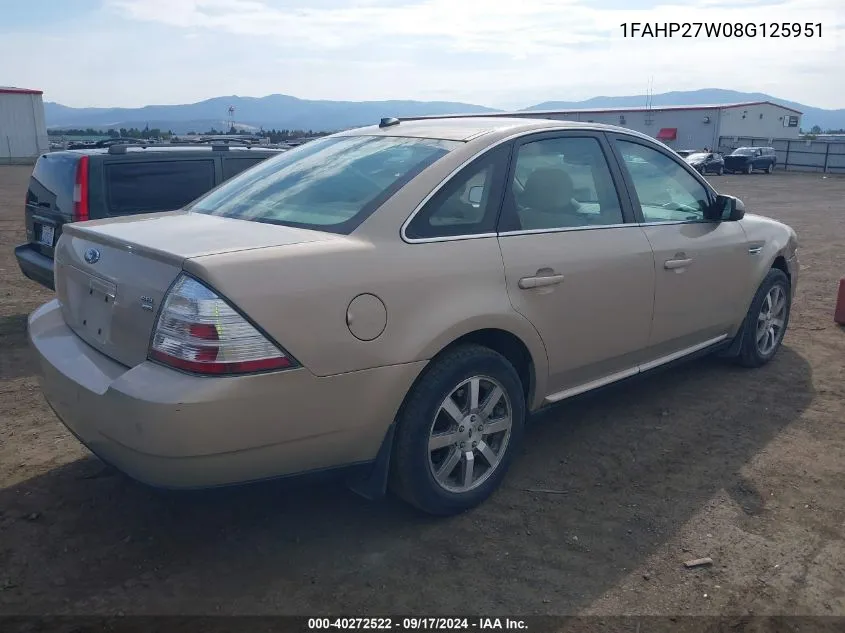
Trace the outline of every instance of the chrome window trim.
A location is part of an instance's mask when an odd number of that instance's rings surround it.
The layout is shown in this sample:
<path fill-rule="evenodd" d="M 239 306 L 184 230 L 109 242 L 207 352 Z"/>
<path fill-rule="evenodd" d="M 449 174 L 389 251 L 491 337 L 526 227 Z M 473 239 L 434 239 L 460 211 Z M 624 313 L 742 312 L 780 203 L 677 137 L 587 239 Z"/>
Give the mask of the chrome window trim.
<path fill-rule="evenodd" d="M 497 237 L 497 233 L 493 232 L 489 232 L 487 233 L 472 234 L 451 236 L 444 236 L 429 238 L 409 239 L 403 241 L 410 243 L 429 243 L 466 240 Z"/>
<path fill-rule="evenodd" d="M 634 367 L 611 374 L 546 396 L 545 402 L 551 404 L 619 381 L 651 370 L 717 344 L 727 339 L 728 333 L 719 336 L 661 357 L 649 362 L 639 364 Z"/>
<path fill-rule="evenodd" d="M 640 228 L 656 226 L 664 226 L 694 224 L 710 224 L 714 222 L 709 220 L 687 220 L 683 221 L 649 222 L 645 223 L 619 223 L 604 225 L 587 225 L 580 227 L 565 227 L 542 229 L 530 229 L 499 232 L 491 232 L 453 236 L 445 236 L 430 238 L 408 239 L 404 241 L 412 243 L 421 243 L 450 241 L 485 238 L 557 233 L 596 230 L 632 228 Z"/>
<path fill-rule="evenodd" d="M 688 224 L 711 224 L 717 222 L 714 220 L 701 219 L 699 220 L 684 220 L 662 221 L 654 221 L 638 223 L 638 225 L 643 227 Z"/>
<path fill-rule="evenodd" d="M 616 223 L 605 225 L 587 225 L 579 227 L 558 227 L 543 229 L 525 229 L 510 231 L 506 231 L 498 233 L 500 237 L 537 234 L 556 233 L 566 232 L 620 228 L 629 228 L 639 226 L 634 223 Z"/>
<path fill-rule="evenodd" d="M 499 237 L 515 236 L 520 235 L 552 233 L 592 230 L 615 229 L 627 228 L 676 225 L 695 224 L 710 224 L 716 222 L 709 220 L 677 220 L 676 221 L 633 223 L 620 223 L 604 225 L 587 225 L 580 227 L 566 227 L 543 229 L 538 229 L 507 231 L 498 233 Z M 485 236 L 496 235 L 494 234 L 486 234 Z"/>

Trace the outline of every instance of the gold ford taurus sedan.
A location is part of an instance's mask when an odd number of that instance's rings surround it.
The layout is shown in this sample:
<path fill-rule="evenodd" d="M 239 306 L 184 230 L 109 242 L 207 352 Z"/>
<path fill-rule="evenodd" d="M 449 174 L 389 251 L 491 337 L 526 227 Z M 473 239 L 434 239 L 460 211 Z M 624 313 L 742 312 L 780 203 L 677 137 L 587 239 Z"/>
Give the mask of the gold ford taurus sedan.
<path fill-rule="evenodd" d="M 773 220 L 745 214 L 742 201 L 718 193 L 674 152 L 646 136 L 621 128 L 558 121 L 502 118 L 456 118 L 384 122 L 316 140 L 245 171 L 180 211 L 67 224 L 56 248 L 56 297 L 29 317 L 29 337 L 40 359 L 44 395 L 66 426 L 101 459 L 148 484 L 177 488 L 206 487 L 344 467 L 352 489 L 374 498 L 389 488 L 411 503 L 435 515 L 459 512 L 483 501 L 499 485 L 520 444 L 527 412 L 704 352 L 718 352 L 752 368 L 772 359 L 786 331 L 798 270 L 795 231 Z"/>

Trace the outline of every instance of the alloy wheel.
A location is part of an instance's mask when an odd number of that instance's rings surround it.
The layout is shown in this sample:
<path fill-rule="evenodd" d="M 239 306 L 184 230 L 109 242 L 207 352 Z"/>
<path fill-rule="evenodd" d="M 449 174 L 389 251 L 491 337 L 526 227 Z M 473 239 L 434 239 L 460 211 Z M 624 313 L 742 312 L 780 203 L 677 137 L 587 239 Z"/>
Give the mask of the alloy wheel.
<path fill-rule="evenodd" d="M 785 320 L 787 299 L 785 290 L 780 284 L 776 284 L 769 290 L 763 302 L 757 319 L 756 336 L 757 351 L 763 356 L 769 356 L 774 350 L 782 337 Z"/>
<path fill-rule="evenodd" d="M 478 487 L 495 472 L 505 454 L 510 439 L 513 420 L 513 411 L 506 390 L 497 380 L 488 376 L 474 376 L 458 384 L 442 402 L 434 416 L 429 433 L 429 467 L 435 480 L 442 489 L 454 493 L 465 493 Z"/>

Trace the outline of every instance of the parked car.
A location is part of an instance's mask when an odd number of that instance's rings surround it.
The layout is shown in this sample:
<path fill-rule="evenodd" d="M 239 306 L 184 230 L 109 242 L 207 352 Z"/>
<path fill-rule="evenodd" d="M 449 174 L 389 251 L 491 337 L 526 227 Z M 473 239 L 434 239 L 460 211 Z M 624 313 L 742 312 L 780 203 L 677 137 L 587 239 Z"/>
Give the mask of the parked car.
<path fill-rule="evenodd" d="M 730 173 L 743 173 L 750 174 L 755 170 L 762 170 L 770 174 L 773 172 L 777 161 L 775 149 L 771 147 L 740 147 L 724 158 L 724 169 Z"/>
<path fill-rule="evenodd" d="M 56 248 L 56 298 L 29 315 L 28 336 L 41 366 L 44 396 L 68 428 L 102 459 L 145 483 L 174 488 L 207 487 L 330 469 L 342 469 L 352 488 L 372 499 L 389 488 L 418 508 L 437 515 L 459 512 L 484 501 L 500 484 L 520 445 L 528 412 L 696 355 L 719 352 L 750 368 L 764 365 L 775 356 L 786 330 L 799 269 L 795 231 L 782 223 L 745 213 L 742 201 L 719 193 L 668 147 L 642 134 L 618 127 L 518 118 L 459 118 L 421 121 L 390 121 L 317 139 L 240 174 L 179 211 L 67 224 Z"/>
<path fill-rule="evenodd" d="M 689 150 L 676 150 L 676 152 L 680 157 L 685 158 L 691 155 L 692 154 L 696 153 L 700 150 L 691 150 L 687 149 Z"/>
<path fill-rule="evenodd" d="M 697 152 L 686 157 L 686 162 L 703 175 L 710 173 L 714 173 L 721 176 L 724 172 L 724 159 L 721 154 L 712 152 Z"/>
<path fill-rule="evenodd" d="M 145 212 L 178 209 L 239 172 L 277 154 L 278 150 L 252 148 L 227 151 L 211 146 L 142 148 L 116 144 L 110 149 L 89 149 L 81 151 L 57 151 L 40 156 L 34 167 L 26 196 L 25 215 L 27 242 L 15 248 L 15 256 L 24 275 L 46 287 L 53 289 L 53 265 L 54 247 L 67 222 L 125 216 Z"/>

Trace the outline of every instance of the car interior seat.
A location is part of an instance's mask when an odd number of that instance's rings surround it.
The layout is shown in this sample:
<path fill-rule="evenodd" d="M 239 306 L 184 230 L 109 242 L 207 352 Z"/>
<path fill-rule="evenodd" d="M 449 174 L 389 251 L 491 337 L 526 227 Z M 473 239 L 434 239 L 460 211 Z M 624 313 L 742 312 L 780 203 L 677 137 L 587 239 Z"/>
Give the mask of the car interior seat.
<path fill-rule="evenodd" d="M 565 170 L 553 167 L 543 167 L 533 171 L 526 180 L 519 202 L 518 213 L 523 230 L 551 228 L 582 225 L 583 221 L 579 216 L 577 202 L 573 200 L 574 187 L 572 179 Z"/>

